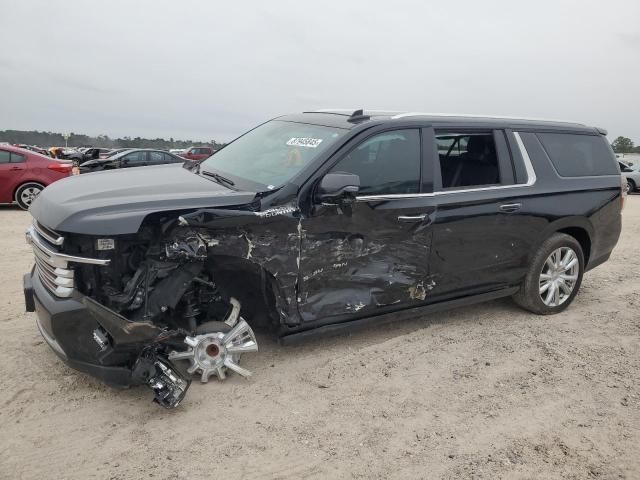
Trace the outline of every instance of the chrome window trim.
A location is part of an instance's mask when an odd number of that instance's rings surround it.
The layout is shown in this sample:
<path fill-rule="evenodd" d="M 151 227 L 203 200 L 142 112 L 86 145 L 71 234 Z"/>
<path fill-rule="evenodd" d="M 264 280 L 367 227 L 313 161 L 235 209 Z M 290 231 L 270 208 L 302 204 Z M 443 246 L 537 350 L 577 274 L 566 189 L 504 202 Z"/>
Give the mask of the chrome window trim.
<path fill-rule="evenodd" d="M 534 168 L 529 155 L 520 136 L 519 132 L 513 132 L 515 137 L 517 146 L 522 156 L 527 176 L 527 182 L 522 184 L 500 185 L 486 187 L 451 190 L 444 190 L 431 193 L 399 194 L 369 195 L 357 196 L 356 200 L 360 202 L 416 198 L 431 197 L 442 195 L 477 192 L 500 190 L 533 186 L 537 180 Z"/>
<path fill-rule="evenodd" d="M 514 136 L 524 162 L 527 175 L 527 182 L 523 185 L 530 186 L 534 185 L 537 179 L 534 168 L 528 153 L 526 149 L 522 140 L 519 132 L 514 131 Z"/>

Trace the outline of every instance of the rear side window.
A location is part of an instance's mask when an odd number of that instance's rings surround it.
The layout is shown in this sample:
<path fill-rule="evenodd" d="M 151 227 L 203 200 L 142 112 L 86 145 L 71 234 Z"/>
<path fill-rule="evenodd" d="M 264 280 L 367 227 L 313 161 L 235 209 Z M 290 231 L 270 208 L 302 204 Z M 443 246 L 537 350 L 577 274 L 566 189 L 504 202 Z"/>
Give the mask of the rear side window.
<path fill-rule="evenodd" d="M 12 152 L 11 155 L 11 163 L 20 163 L 25 162 L 25 158 L 23 155 Z"/>
<path fill-rule="evenodd" d="M 0 151 L 0 164 L 6 163 L 10 163 L 11 159 L 11 153 L 7 151 L 1 150 Z"/>
<path fill-rule="evenodd" d="M 497 151 L 492 132 L 454 132 L 450 131 L 444 132 L 439 131 L 435 133 L 442 178 L 442 189 L 478 186 L 479 187 L 501 184 L 501 177 Z"/>
<path fill-rule="evenodd" d="M 566 134 L 555 133 L 538 133 L 537 135 L 557 171 L 561 176 L 572 177 L 586 176 L 613 175 L 619 174 L 612 149 L 604 137 L 592 135 Z"/>

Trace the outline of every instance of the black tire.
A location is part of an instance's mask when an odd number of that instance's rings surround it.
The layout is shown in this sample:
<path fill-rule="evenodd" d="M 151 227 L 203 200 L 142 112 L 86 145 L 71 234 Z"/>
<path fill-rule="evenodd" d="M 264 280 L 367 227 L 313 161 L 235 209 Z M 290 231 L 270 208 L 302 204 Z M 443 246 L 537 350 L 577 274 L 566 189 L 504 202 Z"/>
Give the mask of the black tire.
<path fill-rule="evenodd" d="M 22 209 L 27 210 L 35 198 L 45 187 L 41 184 L 34 182 L 29 182 L 22 185 L 16 190 L 14 198 L 16 202 Z M 34 196 L 33 194 L 27 195 L 27 192 L 33 192 L 37 191 Z"/>
<path fill-rule="evenodd" d="M 628 193 L 631 193 L 635 191 L 636 190 L 636 186 L 635 182 L 631 179 L 627 179 L 628 191 Z"/>
<path fill-rule="evenodd" d="M 578 292 L 580 287 L 584 271 L 584 254 L 580 243 L 573 237 L 569 235 L 559 233 L 555 233 L 542 244 L 532 259 L 529 269 L 519 291 L 513 297 L 516 303 L 527 310 L 540 315 L 547 315 L 559 313 L 569 306 Z M 575 254 L 578 260 L 578 267 L 577 278 L 573 284 L 573 288 L 569 295 L 565 297 L 559 305 L 551 306 L 546 304 L 541 297 L 540 288 L 541 276 L 545 263 L 552 253 L 559 249 L 569 247 Z"/>

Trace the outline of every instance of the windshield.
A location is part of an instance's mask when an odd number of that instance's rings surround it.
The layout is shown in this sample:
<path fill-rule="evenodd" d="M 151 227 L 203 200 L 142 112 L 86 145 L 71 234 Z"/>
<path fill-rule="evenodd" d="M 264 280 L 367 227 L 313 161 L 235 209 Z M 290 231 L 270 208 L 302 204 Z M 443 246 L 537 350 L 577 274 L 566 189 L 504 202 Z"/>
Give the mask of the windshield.
<path fill-rule="evenodd" d="M 300 171 L 344 134 L 346 130 L 322 126 L 275 120 L 260 126 L 244 135 L 211 156 L 201 164 L 201 171 L 216 171 L 249 180 L 256 183 L 262 184 L 271 189 L 282 185 Z"/>

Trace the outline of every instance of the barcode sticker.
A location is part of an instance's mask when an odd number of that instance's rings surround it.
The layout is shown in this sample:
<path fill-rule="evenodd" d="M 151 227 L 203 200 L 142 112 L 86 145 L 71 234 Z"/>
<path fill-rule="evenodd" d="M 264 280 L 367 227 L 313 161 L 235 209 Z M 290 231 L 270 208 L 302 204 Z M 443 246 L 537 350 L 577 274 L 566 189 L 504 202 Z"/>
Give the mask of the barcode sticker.
<path fill-rule="evenodd" d="M 322 139 L 310 138 L 297 138 L 293 137 L 288 142 L 287 140 L 286 145 L 291 146 L 296 146 L 312 148 L 317 148 L 319 144 L 323 141 Z"/>

